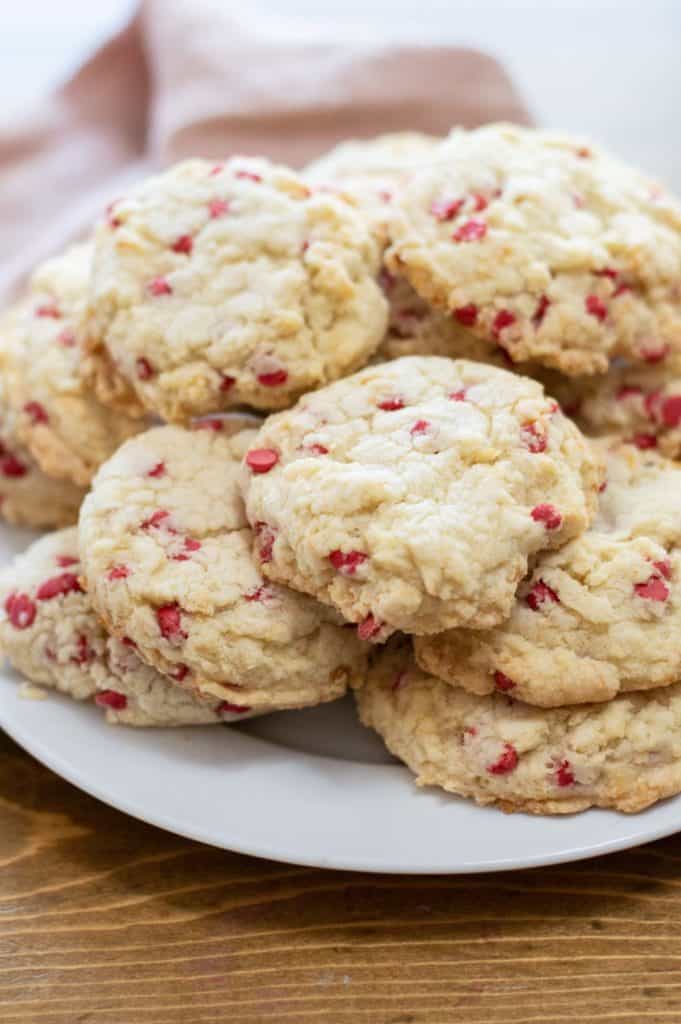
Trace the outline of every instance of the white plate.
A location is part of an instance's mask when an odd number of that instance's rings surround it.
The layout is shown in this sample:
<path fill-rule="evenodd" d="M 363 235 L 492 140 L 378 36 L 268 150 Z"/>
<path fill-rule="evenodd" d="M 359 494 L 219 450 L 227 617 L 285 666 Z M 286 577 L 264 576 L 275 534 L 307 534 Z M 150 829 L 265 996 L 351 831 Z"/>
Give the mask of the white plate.
<path fill-rule="evenodd" d="M 76 786 L 123 811 L 165 829 L 227 849 L 305 865 L 386 872 L 425 873 L 477 872 L 533 866 L 580 859 L 633 846 L 681 830 L 681 796 L 633 817 L 598 810 L 567 817 L 542 818 L 481 808 L 435 790 L 417 790 L 407 770 L 390 759 L 375 736 L 357 724 L 351 699 L 308 711 L 268 716 L 237 727 L 213 727 L 173 730 L 137 730 L 106 726 L 99 711 L 53 694 L 45 702 L 21 699 L 12 671 L 0 672 L 0 725 L 31 754 Z M 0 528 L 0 560 L 24 546 L 31 534 Z"/>

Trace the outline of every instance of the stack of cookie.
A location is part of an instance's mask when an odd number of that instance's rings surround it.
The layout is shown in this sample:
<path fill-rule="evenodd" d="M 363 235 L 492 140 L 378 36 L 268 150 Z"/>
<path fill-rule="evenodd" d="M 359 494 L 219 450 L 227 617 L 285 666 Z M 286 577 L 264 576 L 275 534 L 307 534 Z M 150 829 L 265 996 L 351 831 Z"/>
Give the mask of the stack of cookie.
<path fill-rule="evenodd" d="M 640 174 L 584 143 L 501 125 L 439 139 L 412 134 L 345 144 L 299 174 L 261 159 L 235 157 L 220 165 L 193 159 L 151 179 L 111 206 L 90 240 L 41 267 L 4 321 L 0 347 L 2 512 L 9 521 L 56 526 L 80 522 L 40 540 L 0 577 L 1 647 L 28 679 L 98 703 L 112 720 L 138 725 L 210 723 L 321 703 L 356 690 L 360 716 L 425 783 L 510 809 L 557 813 L 598 805 L 634 810 L 681 789 L 681 641 L 677 641 L 681 466 L 674 462 L 681 435 L 681 208 Z"/>
<path fill-rule="evenodd" d="M 237 487 L 241 461 L 255 432 L 238 421 L 217 420 L 215 426 L 193 431 L 173 426 L 156 427 L 125 443 L 102 467 L 80 511 L 80 528 L 63 529 L 35 543 L 0 579 L 5 618 L 0 624 L 0 643 L 14 665 L 33 682 L 54 687 L 79 698 L 93 697 L 112 721 L 135 725 L 185 725 L 240 720 L 269 711 L 310 706 L 337 698 L 364 679 L 367 651 L 359 639 L 346 631 L 339 616 L 305 596 L 266 582 L 251 557 L 251 535 Z"/>
<path fill-rule="evenodd" d="M 80 512 L 80 544 L 73 528 L 38 543 L 4 573 L 0 586 L 4 610 L 0 638 L 5 654 L 32 681 L 97 701 L 112 720 L 137 725 L 173 725 L 230 721 L 269 711 L 310 706 L 340 697 L 364 678 L 368 647 L 336 612 L 306 596 L 266 582 L 251 554 L 252 538 L 237 485 L 241 460 L 253 437 L 254 416 L 229 416 L 234 407 L 267 411 L 292 405 L 298 396 L 367 362 L 385 334 L 387 304 L 377 280 L 381 252 L 363 215 L 341 196 L 314 191 L 295 173 L 262 160 L 235 159 L 221 165 L 191 160 L 148 182 L 110 208 L 91 241 L 72 248 L 37 271 L 24 295 L 6 317 L 0 360 L 5 388 L 2 510 L 9 521 L 52 526 L 73 522 L 96 469 L 104 463 Z M 153 428 L 159 418 L 178 425 Z"/>
<path fill-rule="evenodd" d="M 361 715 L 426 784 L 435 784 L 485 803 L 540 812 L 568 812 L 596 804 L 634 811 L 681 788 L 677 720 L 681 696 L 677 632 L 679 516 L 677 497 L 681 411 L 681 208 L 656 185 L 607 155 L 583 143 L 504 126 L 489 126 L 412 152 L 420 168 L 393 177 L 383 282 L 391 306 L 389 330 L 379 352 L 386 359 L 428 353 L 491 363 L 538 379 L 591 438 L 593 455 L 602 457 L 606 470 L 591 526 L 556 549 L 532 554 L 530 569 L 494 626 L 482 601 L 444 624 L 406 628 L 414 642 L 394 639 L 375 660 L 368 681 L 358 695 Z M 502 571 L 510 565 L 501 551 L 507 534 L 497 525 L 486 539 L 490 511 L 477 499 L 474 506 L 481 519 L 479 547 L 498 554 Z M 422 582 L 428 595 L 441 578 L 455 542 L 446 538 Z M 471 575 L 485 587 L 494 585 L 484 560 L 471 544 Z M 548 531 L 563 523 L 563 508 L 545 501 L 539 506 Z M 552 425 L 531 447 L 538 460 L 555 448 Z M 376 164 L 376 150 L 361 167 L 362 195 L 367 194 Z M 481 407 L 477 393 L 467 388 L 464 399 Z M 422 532 L 434 537 L 432 517 Z M 465 536 L 461 519 L 451 533 Z"/>

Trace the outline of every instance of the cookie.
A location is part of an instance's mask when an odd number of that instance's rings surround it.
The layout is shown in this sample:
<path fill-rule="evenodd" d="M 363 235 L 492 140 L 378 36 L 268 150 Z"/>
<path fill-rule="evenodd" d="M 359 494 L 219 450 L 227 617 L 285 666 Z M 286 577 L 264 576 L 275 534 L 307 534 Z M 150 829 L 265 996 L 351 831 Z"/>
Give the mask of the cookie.
<path fill-rule="evenodd" d="M 350 202 L 332 193 L 311 190 L 295 172 L 259 159 L 234 158 L 219 166 L 202 160 L 186 161 L 145 182 L 127 198 L 117 202 L 96 234 L 88 342 L 95 380 L 103 401 L 112 401 L 115 373 L 128 380 L 141 404 L 170 421 L 186 422 L 189 418 L 246 404 L 264 410 L 285 408 L 304 392 L 351 372 L 367 362 L 383 336 L 387 314 L 386 302 L 376 282 L 379 250 L 362 216 Z M 103 366 L 96 354 L 107 350 Z"/>
<path fill-rule="evenodd" d="M 508 368 L 513 366 L 506 352 L 499 347 L 493 348 L 476 336 L 454 317 L 433 307 L 418 294 L 404 277 L 396 275 L 384 268 L 378 277 L 389 304 L 389 317 L 386 333 L 376 354 L 375 361 L 386 361 L 408 355 L 433 355 L 454 358 L 463 358 Z M 514 368 L 519 372 L 523 372 L 524 368 L 520 366 Z"/>
<path fill-rule="evenodd" d="M 5 315 L 0 323 L 0 517 L 10 523 L 40 528 L 69 525 L 77 520 L 79 509 L 85 490 L 69 481 L 52 479 L 42 472 L 28 450 L 19 440 L 15 416 L 11 410 L 8 399 L 8 378 L 6 370 L 8 339 L 13 329 L 10 316 Z"/>
<path fill-rule="evenodd" d="M 415 640 L 415 652 L 419 665 L 439 678 L 474 693 L 487 694 L 496 689 L 533 704 L 548 707 L 609 700 L 620 692 L 674 684 L 681 678 L 681 465 L 626 443 L 614 442 L 607 455 L 607 484 L 600 497 L 598 515 L 589 530 L 557 551 L 540 553 L 529 576 L 521 583 L 509 619 L 488 632 L 454 630 Z"/>
<path fill-rule="evenodd" d="M 456 318 L 489 344 L 502 346 L 514 361 L 533 360 L 572 376 L 606 372 L 610 355 L 622 355 L 641 364 L 681 349 L 681 301 L 677 292 L 681 269 L 681 207 L 641 174 L 605 153 L 578 140 L 497 123 L 471 131 L 456 131 L 436 149 L 430 166 L 415 173 L 395 197 L 390 224 L 392 243 L 386 258 L 393 272 L 404 275 L 423 297 Z"/>
<path fill-rule="evenodd" d="M 251 558 L 252 538 L 237 485 L 241 459 L 256 434 L 252 430 L 229 436 L 219 429 L 220 420 L 212 420 L 205 429 L 191 431 L 180 427 L 159 427 L 127 442 L 99 471 L 79 517 L 81 554 L 91 602 L 111 633 L 134 640 L 144 660 L 200 695 L 257 711 L 301 707 L 335 699 L 363 675 L 366 647 L 341 625 L 337 616 L 311 599 L 266 582 Z"/>
<path fill-rule="evenodd" d="M 564 409 L 590 436 L 617 435 L 629 440 L 643 450 L 657 449 L 660 453 L 670 458 L 678 458 L 681 454 L 681 366 L 676 359 L 675 364 L 667 367 L 650 366 L 642 367 L 616 360 L 606 375 L 584 378 L 564 378 L 556 373 L 544 381 L 545 385 L 560 402 Z"/>
<path fill-rule="evenodd" d="M 413 171 L 427 164 L 439 141 L 437 137 L 415 132 L 388 133 L 364 140 L 351 140 L 341 143 L 309 165 L 302 172 L 306 180 L 321 186 L 337 184 L 356 199 L 361 209 L 369 214 L 373 226 L 381 239 L 385 235 L 390 207 L 396 193 Z"/>
<path fill-rule="evenodd" d="M 77 529 L 70 528 L 46 536 L 37 541 L 0 574 L 0 647 L 13 666 L 30 681 L 59 691 L 79 700 L 92 699 L 105 710 L 109 722 L 140 726 L 164 726 L 210 724 L 234 719 L 233 713 L 221 714 L 219 702 L 208 703 L 198 700 L 142 662 L 131 644 L 109 637 L 94 613 L 90 600 L 79 582 L 80 566 L 77 544 Z"/>
<path fill-rule="evenodd" d="M 360 637 L 381 641 L 395 629 L 420 634 L 439 632 L 450 626 L 492 627 L 511 610 L 517 584 L 527 571 L 528 559 L 545 548 L 558 548 L 587 527 L 595 510 L 601 467 L 580 433 L 536 382 L 499 369 L 463 360 L 413 356 L 364 369 L 353 376 L 304 397 L 295 408 L 266 419 L 245 460 L 243 481 L 248 517 L 256 532 L 256 548 L 264 575 L 333 605 L 350 621 L 357 623 Z"/>
<path fill-rule="evenodd" d="M 205 699 L 164 676 L 152 667 L 144 663 L 128 639 L 122 640 L 109 636 L 107 640 L 106 657 L 104 662 L 95 666 L 94 674 L 97 684 L 97 692 L 94 698 L 95 704 L 104 709 L 108 723 L 139 727 L 173 727 L 203 725 L 230 724 L 251 718 L 257 713 L 246 706 L 236 705 L 214 699 Z"/>
<path fill-rule="evenodd" d="M 571 377 L 532 361 L 514 362 L 500 344 L 492 345 L 474 334 L 455 317 L 432 306 L 415 291 L 406 278 L 394 274 L 384 267 L 378 277 L 389 304 L 388 328 L 372 363 L 396 359 L 406 355 L 430 355 L 466 359 L 509 370 L 538 381 L 544 387 L 545 393 L 558 400 L 566 415 L 575 420 L 583 431 L 590 436 L 618 433 L 614 415 L 603 399 L 617 389 L 614 381 L 637 377 L 643 380 L 660 380 L 668 375 L 672 367 L 658 368 L 627 364 L 625 360 L 614 360 L 607 375 Z M 603 406 L 599 415 L 592 404 L 595 399 Z M 669 432 L 659 422 L 660 435 Z M 633 426 L 633 417 L 629 417 L 629 428 Z M 625 419 L 620 415 L 622 428 Z"/>
<path fill-rule="evenodd" d="M 320 182 L 371 180 L 388 184 L 402 179 L 428 162 L 440 140 L 437 136 L 416 132 L 385 133 L 368 139 L 355 139 L 342 142 L 320 157 L 306 166 L 302 172 L 307 179 Z"/>
<path fill-rule="evenodd" d="M 91 315 L 88 316 L 81 362 L 81 376 L 101 404 L 115 412 L 134 419 L 141 419 L 149 416 L 149 411 L 140 400 L 132 383 L 119 372 L 115 361 L 107 350 L 98 341 L 94 332 Z"/>
<path fill-rule="evenodd" d="M 87 294 L 93 249 L 89 243 L 69 247 L 62 255 L 46 262 L 33 274 L 27 294 L 14 311 L 11 343 L 7 347 L 8 399 L 15 417 L 17 435 L 30 451 L 44 472 L 57 479 L 67 479 L 84 486 L 89 483 L 98 466 L 109 457 L 124 440 L 145 428 L 144 422 L 110 410 L 98 401 L 81 375 L 81 358 Z"/>
<path fill-rule="evenodd" d="M 405 642 L 392 641 L 388 648 L 381 651 L 357 697 L 361 721 L 378 732 L 392 753 L 404 761 L 415 775 L 418 786 L 434 785 L 484 804 L 493 804 L 504 810 L 544 814 L 574 813 L 595 805 L 634 813 L 681 790 L 681 683 L 644 694 L 619 695 L 608 703 L 555 709 L 539 709 L 499 694 L 476 696 L 448 685 L 417 667 Z"/>

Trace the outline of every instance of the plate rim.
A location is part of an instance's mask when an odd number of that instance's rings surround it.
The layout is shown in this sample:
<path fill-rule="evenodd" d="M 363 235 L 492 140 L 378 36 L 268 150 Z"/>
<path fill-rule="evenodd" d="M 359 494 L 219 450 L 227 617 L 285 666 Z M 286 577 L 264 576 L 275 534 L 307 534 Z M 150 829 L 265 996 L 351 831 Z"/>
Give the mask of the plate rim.
<path fill-rule="evenodd" d="M 662 802 L 668 804 L 675 800 L 679 805 L 679 819 L 647 829 L 641 827 L 641 814 L 631 816 L 609 811 L 631 825 L 623 834 L 585 846 L 568 846 L 558 851 L 517 858 L 493 857 L 473 862 L 461 862 L 451 867 L 421 862 L 410 868 L 401 863 L 391 863 L 387 860 L 379 864 L 369 859 L 331 854 L 325 859 L 292 851 L 282 835 L 268 843 L 218 840 L 215 835 L 198 827 L 190 827 L 165 812 L 155 813 L 152 809 L 137 802 L 133 794 L 123 798 L 107 789 L 106 784 L 91 780 L 60 752 L 52 750 L 6 713 L 0 701 L 0 726 L 20 747 L 44 766 L 81 791 L 120 812 L 165 831 L 219 849 L 301 867 L 392 875 L 427 875 L 436 876 L 516 871 L 581 861 L 637 847 L 681 831 L 681 796 Z M 409 771 L 404 765 L 385 765 L 369 766 L 410 778 Z M 316 754 L 302 754 L 305 758 L 338 764 L 340 759 Z M 49 697 L 76 704 L 60 694 L 49 690 Z M 585 820 L 592 810 L 577 815 L 563 816 Z M 1 670 L 0 675 L 4 682 L 8 681 L 8 673 Z M 194 727 L 191 731 L 198 733 L 205 731 L 200 727 Z M 154 730 L 154 732 L 175 732 L 179 730 Z M 38 701 L 33 704 L 43 706 L 48 702 Z M 258 742 L 268 743 L 255 736 Z M 348 762 L 356 767 L 358 762 Z"/>

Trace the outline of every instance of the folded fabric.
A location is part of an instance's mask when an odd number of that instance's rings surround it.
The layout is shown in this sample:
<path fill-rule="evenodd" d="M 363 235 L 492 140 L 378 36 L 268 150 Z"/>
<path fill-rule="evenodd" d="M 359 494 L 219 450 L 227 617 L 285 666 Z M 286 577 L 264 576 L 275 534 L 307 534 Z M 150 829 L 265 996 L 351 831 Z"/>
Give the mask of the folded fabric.
<path fill-rule="evenodd" d="M 405 129 L 442 133 L 455 124 L 470 126 L 500 118 L 526 124 L 528 115 L 509 78 L 496 61 L 474 50 L 449 46 L 407 46 L 367 37 L 338 41 L 336 27 L 315 26 L 262 16 L 248 19 L 209 0 L 144 0 L 130 24 L 100 49 L 70 80 L 40 105 L 0 131 L 0 291 L 3 299 L 34 264 L 86 230 L 100 211 L 133 181 L 152 169 L 189 155 L 222 156 L 231 153 L 262 153 L 297 167 L 342 139 Z"/>

